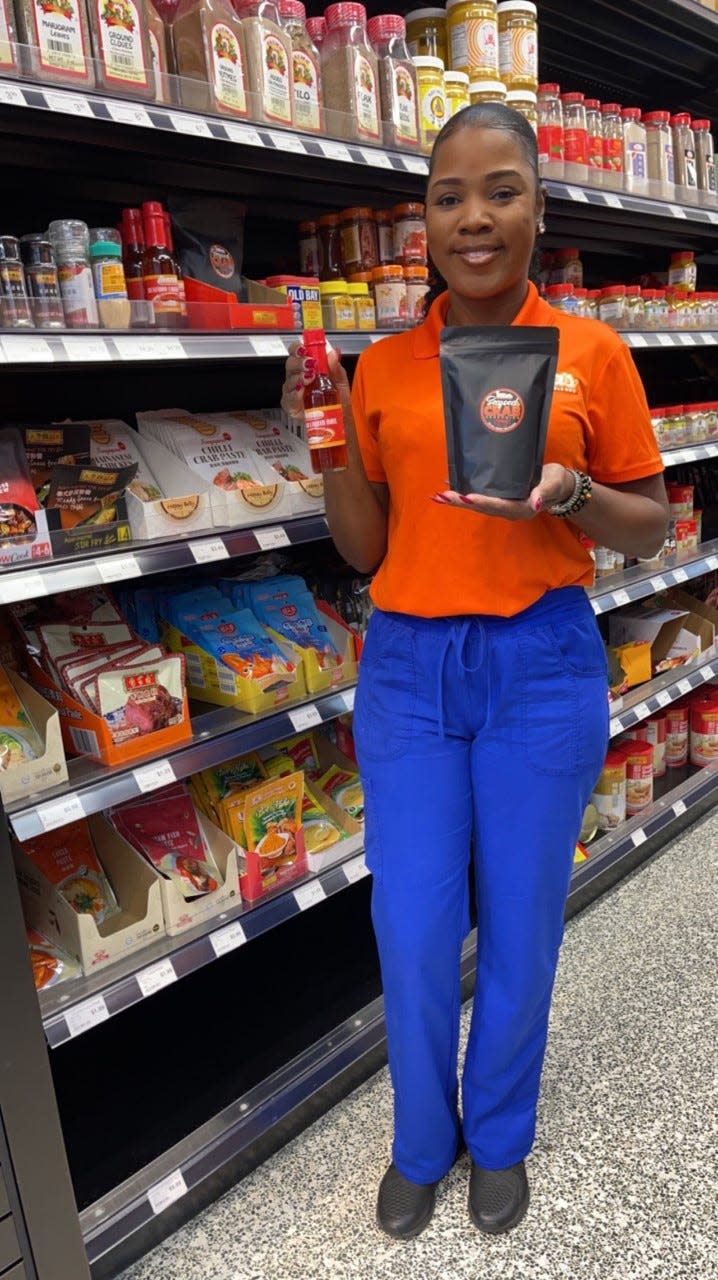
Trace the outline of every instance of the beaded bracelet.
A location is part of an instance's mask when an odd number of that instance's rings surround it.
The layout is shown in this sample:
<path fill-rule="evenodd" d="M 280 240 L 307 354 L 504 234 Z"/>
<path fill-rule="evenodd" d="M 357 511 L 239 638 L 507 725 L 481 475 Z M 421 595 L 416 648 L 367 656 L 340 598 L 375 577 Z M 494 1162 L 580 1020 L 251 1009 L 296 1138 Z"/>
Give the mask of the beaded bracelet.
<path fill-rule="evenodd" d="M 563 502 L 552 505 L 548 509 L 549 513 L 560 518 L 565 518 L 575 514 L 583 508 L 592 498 L 592 481 L 589 475 L 570 468 L 570 472 L 574 478 L 574 489 L 569 498 Z"/>

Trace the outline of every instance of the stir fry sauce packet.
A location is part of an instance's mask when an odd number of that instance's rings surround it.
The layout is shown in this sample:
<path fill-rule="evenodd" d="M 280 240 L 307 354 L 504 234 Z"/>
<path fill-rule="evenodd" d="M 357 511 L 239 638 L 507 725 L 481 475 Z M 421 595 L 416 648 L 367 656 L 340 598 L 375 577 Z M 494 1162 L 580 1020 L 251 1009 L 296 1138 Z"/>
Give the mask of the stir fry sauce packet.
<path fill-rule="evenodd" d="M 32 539 L 37 531 L 34 514 L 40 507 L 26 458 L 20 431 L 14 428 L 0 429 L 0 540 Z"/>
<path fill-rule="evenodd" d="M 43 505 L 47 500 L 52 474 L 57 463 L 80 464 L 90 462 L 90 427 L 86 424 L 58 424 L 54 425 L 29 425 L 20 427 L 25 454 L 38 500 Z"/>
<path fill-rule="evenodd" d="M 559 332 L 556 327 L 522 326 L 445 328 L 440 338 L 440 359 L 450 487 L 461 494 L 474 494 L 524 501 L 540 481 L 558 356 Z"/>
<path fill-rule="evenodd" d="M 155 794 L 148 800 L 128 803 L 115 809 L 110 816 L 119 833 L 165 877 L 175 885 L 184 899 L 189 900 L 211 893 L 223 884 L 223 879 L 204 837 L 192 798 L 183 785 L 179 784 Z"/>
<path fill-rule="evenodd" d="M 36 837 L 22 845 L 26 854 L 42 873 L 56 888 L 78 914 L 90 914 L 98 925 L 120 912 L 110 881 L 97 858 L 89 828 L 84 820 L 79 820 L 56 830 Z"/>
<path fill-rule="evenodd" d="M 77 961 L 51 940 L 34 928 L 27 927 L 26 932 L 35 986 L 38 991 L 47 989 L 63 981 L 81 976 L 81 967 Z"/>
<path fill-rule="evenodd" d="M 112 523 L 117 519 L 117 502 L 137 474 L 137 463 L 114 469 L 101 467 L 93 463 L 82 465 L 72 465 L 57 463 L 53 468 L 47 505 L 49 509 L 59 509 L 62 529 L 70 529 L 82 525 L 98 525 Z"/>

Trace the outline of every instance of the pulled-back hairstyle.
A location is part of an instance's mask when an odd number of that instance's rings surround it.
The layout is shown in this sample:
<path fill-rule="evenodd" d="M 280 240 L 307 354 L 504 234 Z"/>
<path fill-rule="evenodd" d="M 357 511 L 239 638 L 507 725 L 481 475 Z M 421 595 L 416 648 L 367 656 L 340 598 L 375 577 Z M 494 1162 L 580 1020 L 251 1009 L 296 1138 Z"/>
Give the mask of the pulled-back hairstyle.
<path fill-rule="evenodd" d="M 522 150 L 524 157 L 534 174 L 537 190 L 540 184 L 537 141 L 533 128 L 523 115 L 502 103 L 479 103 L 462 109 L 445 124 L 435 141 L 429 163 L 429 182 L 432 175 L 437 154 L 444 142 L 460 130 L 485 128 L 504 131 L 513 135 Z M 424 312 L 425 316 L 433 302 L 448 287 L 430 260 L 429 265 L 429 291 L 425 297 Z"/>

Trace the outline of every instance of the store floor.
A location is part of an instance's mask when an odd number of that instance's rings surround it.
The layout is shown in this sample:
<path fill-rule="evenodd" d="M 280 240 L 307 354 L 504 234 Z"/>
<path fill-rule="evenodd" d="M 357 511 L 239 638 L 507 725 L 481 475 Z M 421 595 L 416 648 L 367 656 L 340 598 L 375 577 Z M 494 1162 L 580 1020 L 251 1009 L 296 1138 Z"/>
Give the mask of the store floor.
<path fill-rule="evenodd" d="M 505 1238 L 487 1239 L 471 1228 L 465 1204 L 469 1164 L 465 1156 L 440 1188 L 434 1222 L 416 1242 L 397 1244 L 381 1235 L 373 1222 L 376 1188 L 388 1158 L 392 1107 L 386 1071 L 379 1073 L 216 1204 L 130 1270 L 123 1280 L 650 1280 L 714 1280 L 718 1275 L 717 1127 L 715 1097 L 718 1002 L 716 931 L 718 899 L 718 814 L 713 814 L 568 926 L 558 977 L 536 1145 L 529 1166 L 533 1202 L 522 1226 Z"/>

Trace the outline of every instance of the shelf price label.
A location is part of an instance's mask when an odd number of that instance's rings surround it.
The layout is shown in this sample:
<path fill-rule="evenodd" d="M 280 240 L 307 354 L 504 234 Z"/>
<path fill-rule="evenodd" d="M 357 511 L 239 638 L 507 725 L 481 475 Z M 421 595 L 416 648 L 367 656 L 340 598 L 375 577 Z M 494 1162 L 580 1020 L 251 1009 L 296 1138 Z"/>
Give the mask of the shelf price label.
<path fill-rule="evenodd" d="M 284 132 L 269 130 L 268 133 L 270 138 L 276 149 L 286 152 L 290 152 L 302 155 L 306 155 L 306 151 L 302 141 L 297 135 L 289 132 Z"/>
<path fill-rule="evenodd" d="M 623 208 L 622 202 L 619 196 L 613 193 L 603 192 L 605 193 L 601 193 L 603 201 L 610 207 L 619 209 Z"/>
<path fill-rule="evenodd" d="M 95 118 L 89 101 L 79 96 L 63 93 L 53 92 L 43 89 L 43 94 L 48 107 L 53 111 L 89 118 Z"/>
<path fill-rule="evenodd" d="M 647 717 L 651 714 L 650 708 L 646 702 L 642 702 L 635 707 L 635 713 L 639 720 L 641 720 Z"/>
<path fill-rule="evenodd" d="M 22 106 L 27 106 L 22 92 L 18 87 L 7 84 L 0 84 L 0 103 L 7 105 Z"/>
<path fill-rule="evenodd" d="M 346 691 L 340 696 L 347 712 L 353 712 L 355 704 L 356 688 L 352 688 Z"/>
<path fill-rule="evenodd" d="M 259 528 L 254 530 L 254 536 L 261 550 L 266 551 L 291 545 L 289 537 L 284 527 L 280 526 L 272 526 L 265 528 Z"/>
<path fill-rule="evenodd" d="M 385 152 L 377 150 L 376 151 L 371 148 L 362 148 L 361 153 L 366 163 L 374 167 L 379 167 L 389 169 L 393 168 L 390 158 Z"/>
<path fill-rule="evenodd" d="M 666 333 L 658 333 L 658 341 L 660 345 L 666 347 L 675 345 L 673 335 Z"/>
<path fill-rule="evenodd" d="M 211 945 L 217 958 L 220 958 L 248 942 L 247 937 L 240 922 L 236 921 L 214 931 L 209 935 Z"/>
<path fill-rule="evenodd" d="M 83 363 L 107 361 L 113 359 L 103 338 L 91 336 L 86 337 L 63 335 L 62 343 L 69 361 Z"/>
<path fill-rule="evenodd" d="M 651 585 L 655 592 L 666 590 L 667 588 L 667 584 L 665 580 L 662 576 L 658 575 L 651 579 Z"/>
<path fill-rule="evenodd" d="M 686 333 L 682 333 L 677 336 L 679 341 L 682 345 L 691 346 L 696 345 L 696 341 L 694 335 Z"/>
<path fill-rule="evenodd" d="M 293 895 L 299 909 L 303 911 L 320 902 L 326 898 L 326 893 L 320 881 L 317 880 L 300 886 L 295 890 Z"/>
<path fill-rule="evenodd" d="M 646 339 L 640 333 L 635 333 L 630 336 L 630 345 L 633 347 L 646 347 L 647 345 Z"/>
<path fill-rule="evenodd" d="M 73 1008 L 66 1011 L 64 1015 L 70 1036 L 73 1038 L 108 1020 L 110 1016 L 105 999 L 101 994 L 80 1003 Z"/>
<path fill-rule="evenodd" d="M 283 340 L 275 336 L 258 336 L 249 338 L 250 345 L 256 354 L 260 356 L 275 356 L 286 357 L 288 354 L 288 350 Z"/>
<path fill-rule="evenodd" d="M 86 817 L 84 809 L 78 795 L 74 793 L 56 800 L 48 802 L 36 808 L 36 814 L 45 832 L 50 831 Z"/>
<path fill-rule="evenodd" d="M 22 600 L 48 595 L 47 585 L 40 571 L 36 569 L 29 574 L 15 574 L 4 577 L 0 572 L 0 604 L 7 604 Z"/>
<path fill-rule="evenodd" d="M 167 759 L 133 770 L 133 776 L 141 793 L 147 793 L 171 784 L 177 780 L 171 762 Z"/>
<path fill-rule="evenodd" d="M 619 607 L 630 603 L 630 598 L 629 594 L 626 590 L 622 589 L 614 592 L 613 598 L 616 606 Z"/>
<path fill-rule="evenodd" d="M 184 113 L 170 112 L 170 118 L 176 131 L 191 136 L 212 138 L 213 136 L 207 122 L 200 117 Z"/>
<path fill-rule="evenodd" d="M 587 194 L 581 189 L 573 186 L 567 186 L 567 191 L 570 197 L 573 201 L 587 203 L 589 202 Z"/>
<path fill-rule="evenodd" d="M 107 583 L 126 580 L 141 575 L 141 569 L 135 555 L 105 558 L 101 557 L 97 559 L 96 566 L 102 582 Z"/>
<path fill-rule="evenodd" d="M 680 800 L 675 801 L 672 807 L 674 813 L 676 817 L 682 816 L 687 810 L 687 807 L 685 803 L 682 799 L 678 799 Z"/>
<path fill-rule="evenodd" d="M 190 542 L 190 551 L 197 564 L 211 563 L 217 560 L 229 558 L 229 553 L 225 544 L 221 538 L 209 538 Z"/>
<path fill-rule="evenodd" d="M 116 336 L 113 340 L 122 360 L 134 361 L 139 360 L 186 359 L 187 354 L 180 340 L 176 338 L 151 335 L 143 336 L 135 335 L 126 337 Z"/>
<path fill-rule="evenodd" d="M 673 577 L 675 582 L 680 583 L 687 581 L 689 577 L 688 572 L 683 568 L 676 568 L 673 572 Z"/>
<path fill-rule="evenodd" d="M 27 363 L 54 363 L 54 354 L 49 344 L 44 338 L 21 335 L 5 335 L 2 340 L 3 349 L 8 362 Z"/>
<path fill-rule="evenodd" d="M 708 569 L 713 570 L 718 569 L 718 556 L 712 555 L 707 557 L 705 562 Z"/>
<path fill-rule="evenodd" d="M 296 732 L 301 732 L 321 724 L 322 718 L 315 704 L 310 704 L 288 712 L 288 717 L 292 724 Z"/>
<path fill-rule="evenodd" d="M 177 975 L 170 959 L 165 959 L 147 967 L 136 975 L 137 981 L 143 996 L 148 997 L 177 981 Z"/>
<path fill-rule="evenodd" d="M 345 145 L 336 142 L 325 140 L 320 140 L 319 145 L 325 157 L 335 160 L 349 163 L 353 163 L 351 154 Z"/>
<path fill-rule="evenodd" d="M 148 128 L 154 127 L 153 122 L 147 111 L 142 106 L 119 102 L 108 101 L 105 105 L 112 120 L 118 123 Z"/>
<path fill-rule="evenodd" d="M 659 706 L 660 707 L 664 707 L 670 704 L 672 700 L 672 694 L 667 690 L 663 690 L 656 694 L 656 700 Z"/>
<path fill-rule="evenodd" d="M 154 1215 L 158 1215 L 184 1196 L 188 1190 L 182 1171 L 177 1170 L 148 1190 L 147 1196 Z"/>
<path fill-rule="evenodd" d="M 631 834 L 631 841 L 636 849 L 646 842 L 647 838 L 645 831 L 641 828 Z"/>
<path fill-rule="evenodd" d="M 692 686 L 689 680 L 684 678 L 678 682 L 676 687 L 681 694 L 686 695 L 691 692 Z"/>
<path fill-rule="evenodd" d="M 425 176 L 428 172 L 428 163 L 424 158 L 407 155 L 402 155 L 402 160 L 405 168 L 414 173 Z"/>
<path fill-rule="evenodd" d="M 227 121 L 223 121 L 222 126 L 225 130 L 228 137 L 231 141 L 241 144 L 249 145 L 262 148 L 265 144 L 257 130 L 245 125 Z"/>
<path fill-rule="evenodd" d="M 363 852 L 343 865 L 343 870 L 346 878 L 349 883 L 355 883 L 370 874 L 365 862 L 365 855 Z"/>
<path fill-rule="evenodd" d="M 669 206 L 671 213 L 673 217 L 682 219 L 686 219 L 687 215 L 685 210 L 679 206 L 671 204 Z"/>

